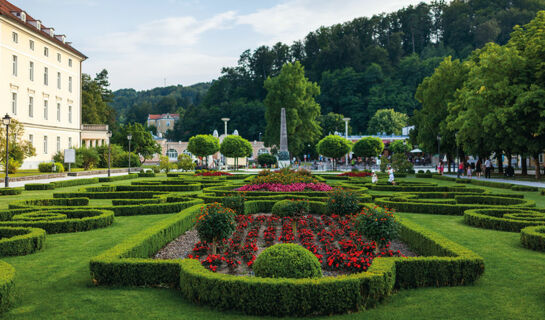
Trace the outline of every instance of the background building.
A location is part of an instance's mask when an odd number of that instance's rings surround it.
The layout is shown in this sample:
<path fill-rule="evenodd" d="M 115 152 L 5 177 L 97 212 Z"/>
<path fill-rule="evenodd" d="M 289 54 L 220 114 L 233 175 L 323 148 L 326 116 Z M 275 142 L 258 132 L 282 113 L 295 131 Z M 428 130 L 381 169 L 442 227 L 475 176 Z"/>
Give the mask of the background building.
<path fill-rule="evenodd" d="M 149 114 L 147 121 L 147 126 L 154 126 L 157 128 L 157 132 L 160 136 L 164 136 L 167 131 L 173 129 L 175 122 L 179 120 L 179 114 L 173 114 L 167 113 L 165 114 Z"/>
<path fill-rule="evenodd" d="M 25 138 L 31 142 L 36 150 L 36 156 L 26 159 L 21 168 L 36 168 L 40 162 L 50 161 L 54 154 L 68 148 L 76 148 L 80 146 L 82 129 L 81 118 L 81 64 L 87 57 L 70 45 L 64 34 L 56 34 L 54 28 L 43 25 L 41 21 L 34 18 L 21 9 L 4 0 L 0 0 L 0 115 L 8 114 L 23 124 L 25 129 Z M 105 132 L 93 131 L 89 135 L 98 135 L 98 140 Z"/>

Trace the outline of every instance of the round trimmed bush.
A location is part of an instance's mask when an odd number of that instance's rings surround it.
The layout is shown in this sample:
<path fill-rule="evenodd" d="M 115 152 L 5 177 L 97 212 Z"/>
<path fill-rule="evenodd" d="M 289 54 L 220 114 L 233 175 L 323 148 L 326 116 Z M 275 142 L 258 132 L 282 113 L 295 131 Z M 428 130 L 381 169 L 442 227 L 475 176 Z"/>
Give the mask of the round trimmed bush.
<path fill-rule="evenodd" d="M 277 244 L 270 247 L 265 250 L 258 256 L 253 265 L 253 270 L 256 276 L 260 277 L 281 278 L 318 278 L 322 276 L 321 266 L 316 256 L 306 249 L 299 245 L 295 244 L 286 243 L 284 244 Z"/>
<path fill-rule="evenodd" d="M 310 212 L 308 200 L 282 200 L 277 202 L 273 205 L 271 213 L 280 217 L 293 217 L 302 216 Z"/>

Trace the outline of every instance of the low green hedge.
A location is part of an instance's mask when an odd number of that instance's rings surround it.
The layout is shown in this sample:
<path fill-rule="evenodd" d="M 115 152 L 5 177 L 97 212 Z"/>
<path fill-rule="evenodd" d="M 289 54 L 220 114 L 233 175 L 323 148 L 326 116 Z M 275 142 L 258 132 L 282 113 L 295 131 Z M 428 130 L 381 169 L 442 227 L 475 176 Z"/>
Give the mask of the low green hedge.
<path fill-rule="evenodd" d="M 61 220 L 49 220 L 27 221 L 4 221 L 0 222 L 0 227 L 10 226 L 17 227 L 28 227 L 44 229 L 48 234 L 57 233 L 79 232 L 106 227 L 112 224 L 114 219 L 114 213 L 108 210 L 63 208 L 65 209 L 56 208 L 49 210 L 37 210 L 33 208 L 36 212 L 41 212 L 45 211 L 58 213 L 67 215 L 67 219 Z"/>
<path fill-rule="evenodd" d="M 118 191 L 158 191 L 170 192 L 193 191 L 197 191 L 201 190 L 201 183 L 194 183 L 196 184 L 176 185 L 139 185 L 121 186 L 117 186 L 116 189 Z"/>
<path fill-rule="evenodd" d="M 520 206 L 535 207 L 536 203 L 532 200 L 527 200 L 519 198 L 498 197 L 493 195 L 456 195 L 455 200 L 460 204 L 475 204 L 498 205 L 511 206 L 515 205 Z"/>
<path fill-rule="evenodd" d="M 116 186 L 108 185 L 101 185 L 103 186 L 94 187 L 90 187 L 80 188 L 79 191 L 82 192 L 93 192 L 91 193 L 100 192 L 115 192 L 116 190 Z"/>
<path fill-rule="evenodd" d="M 182 202 L 172 202 L 152 204 L 148 204 L 130 205 L 106 207 L 109 210 L 113 211 L 116 216 L 123 216 L 146 215 L 163 214 L 176 213 L 182 210 L 195 205 L 205 202 L 201 199 L 193 199 L 195 198 Z"/>
<path fill-rule="evenodd" d="M 147 172 L 140 172 L 138 173 L 138 177 L 156 177 L 156 175 L 153 171 L 149 171 Z"/>
<path fill-rule="evenodd" d="M 534 226 L 532 227 L 527 227 L 521 230 L 520 240 L 523 246 L 529 249 L 541 251 L 545 251 L 545 226 Z"/>
<path fill-rule="evenodd" d="M 13 202 L 9 204 L 9 209 L 15 209 L 33 207 L 40 206 L 85 206 L 89 204 L 89 198 L 83 197 L 76 197 L 72 198 L 47 198 L 43 199 L 23 200 Z"/>
<path fill-rule="evenodd" d="M 24 189 L 25 188 L 19 187 L 15 188 L 11 188 L 7 187 L 9 188 L 0 188 L 0 195 L 17 195 L 21 194 Z"/>
<path fill-rule="evenodd" d="M 416 173 L 415 176 L 417 178 L 431 178 L 434 176 L 430 173 Z"/>
<path fill-rule="evenodd" d="M 526 191 L 535 192 L 539 191 L 539 189 L 538 187 L 523 185 L 517 185 L 513 184 L 511 188 L 512 190 L 517 191 Z"/>
<path fill-rule="evenodd" d="M 46 231 L 42 229 L 34 228 L 8 227 L 0 227 L 0 257 L 5 256 L 25 255 L 32 253 L 41 249 L 45 241 Z"/>
<path fill-rule="evenodd" d="M 99 178 L 99 182 L 110 182 L 126 180 L 138 178 L 138 174 L 136 173 L 130 173 L 132 174 L 114 176 L 106 177 L 101 177 Z"/>
<path fill-rule="evenodd" d="M 80 192 L 58 193 L 54 193 L 52 198 L 66 198 L 85 197 L 91 199 L 148 199 L 153 198 L 158 195 L 164 194 L 166 192 L 136 191 L 129 191 L 121 192 L 118 191 L 114 192 Z"/>
<path fill-rule="evenodd" d="M 47 183 L 27 183 L 24 188 L 28 191 L 37 190 L 52 190 L 55 188 L 53 184 Z"/>
<path fill-rule="evenodd" d="M 274 204 L 280 200 L 253 200 L 251 201 L 245 201 L 244 206 L 244 214 L 249 215 L 249 214 L 266 213 L 270 213 Z M 327 207 L 324 202 L 314 201 L 308 201 L 309 205 L 310 212 L 313 214 L 327 214 Z"/>
<path fill-rule="evenodd" d="M 14 287 L 15 269 L 11 265 L 5 262 L 0 261 L 0 314 L 4 312 L 12 305 L 14 297 L 14 291 L 15 285 Z"/>
<path fill-rule="evenodd" d="M 152 204 L 156 204 L 164 202 L 164 199 L 157 198 L 154 198 L 150 199 L 116 199 L 112 200 L 112 205 L 115 206 L 125 206 L 131 205 Z"/>
<path fill-rule="evenodd" d="M 96 178 L 91 178 L 75 179 L 52 182 L 51 184 L 54 186 L 54 189 L 58 188 L 76 186 L 90 184 L 94 184 L 99 183 L 99 178 L 95 177 Z"/>
<path fill-rule="evenodd" d="M 530 211 L 522 209 L 503 208 L 485 209 L 474 209 L 465 211 L 464 216 L 464 223 L 476 227 L 496 230 L 517 232 L 529 226 L 545 225 L 545 214 L 542 212 Z"/>
<path fill-rule="evenodd" d="M 188 208 L 174 215 L 162 220 L 148 228 L 128 238 L 118 245 L 91 259 L 90 264 L 91 275 L 95 283 L 102 285 L 124 285 L 135 286 L 166 284 L 178 287 L 180 270 L 179 260 L 155 260 L 149 258 L 169 242 L 193 227 L 196 218 L 200 212 L 202 205 L 197 205 Z"/>

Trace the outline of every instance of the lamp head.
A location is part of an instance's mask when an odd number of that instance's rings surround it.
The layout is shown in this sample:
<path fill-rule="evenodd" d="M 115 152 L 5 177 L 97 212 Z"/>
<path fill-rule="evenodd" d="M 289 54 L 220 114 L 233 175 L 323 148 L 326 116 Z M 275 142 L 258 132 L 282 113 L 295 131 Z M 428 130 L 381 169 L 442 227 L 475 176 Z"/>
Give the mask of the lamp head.
<path fill-rule="evenodd" d="M 128 137 L 127 138 L 129 141 L 132 140 L 132 135 L 130 134 L 126 136 Z"/>
<path fill-rule="evenodd" d="M 10 125 L 11 121 L 11 117 L 6 113 L 6 114 L 2 119 L 3 124 L 7 126 Z"/>

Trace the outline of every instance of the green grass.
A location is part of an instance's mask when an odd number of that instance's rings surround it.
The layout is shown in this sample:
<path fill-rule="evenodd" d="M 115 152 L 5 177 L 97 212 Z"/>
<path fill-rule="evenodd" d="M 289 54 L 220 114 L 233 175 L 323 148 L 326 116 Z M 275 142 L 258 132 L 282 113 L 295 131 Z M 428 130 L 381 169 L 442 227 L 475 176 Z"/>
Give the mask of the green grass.
<path fill-rule="evenodd" d="M 164 215 L 119 217 L 111 227 L 80 233 L 48 235 L 45 247 L 42 251 L 27 256 L 2 258 L 16 268 L 17 301 L 15 306 L 3 315 L 1 319 L 233 319 L 252 319 L 234 312 L 218 312 L 208 307 L 201 307 L 185 300 L 177 290 L 165 288 L 96 287 L 91 283 L 88 266 L 89 259 L 120 242 L 128 236 L 168 216 Z M 467 247 L 479 254 L 485 259 L 486 272 L 474 285 L 461 287 L 425 288 L 399 291 L 376 308 L 358 313 L 334 316 L 333 319 L 545 319 L 545 253 L 524 249 L 519 243 L 519 234 L 474 228 L 464 225 L 460 216 L 446 216 L 422 214 L 400 213 L 403 218 L 413 221 L 439 233 L 446 237 Z M 1 197 L 0 207 L 7 207 L 7 199 L 11 200 L 25 198 L 50 197 L 54 191 L 24 192 L 19 196 Z M 524 192 L 528 199 L 535 200 L 541 208 L 545 205 L 545 198 L 536 192 Z M 432 180 L 443 186 L 453 183 L 436 180 Z M 496 192 L 517 192 L 504 189 L 490 189 Z M 60 189 L 64 191 L 76 190 L 80 187 Z M 115 184 L 127 184 L 131 181 L 123 181 Z"/>

